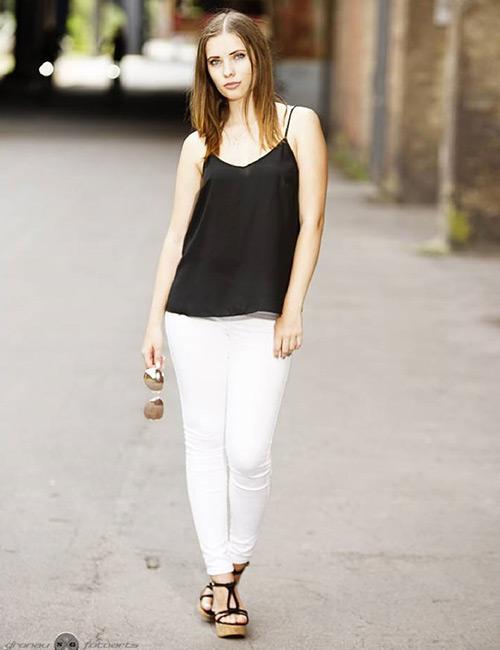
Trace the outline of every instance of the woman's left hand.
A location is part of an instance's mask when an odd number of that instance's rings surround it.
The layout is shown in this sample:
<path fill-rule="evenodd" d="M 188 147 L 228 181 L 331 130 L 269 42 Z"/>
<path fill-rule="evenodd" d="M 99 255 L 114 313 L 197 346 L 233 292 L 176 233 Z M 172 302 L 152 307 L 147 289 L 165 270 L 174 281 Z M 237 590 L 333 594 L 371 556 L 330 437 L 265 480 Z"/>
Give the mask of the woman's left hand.
<path fill-rule="evenodd" d="M 284 312 L 275 320 L 274 339 L 274 348 L 273 353 L 276 358 L 285 358 L 291 355 L 296 350 L 300 348 L 302 344 L 302 312 L 296 313 L 288 313 Z"/>

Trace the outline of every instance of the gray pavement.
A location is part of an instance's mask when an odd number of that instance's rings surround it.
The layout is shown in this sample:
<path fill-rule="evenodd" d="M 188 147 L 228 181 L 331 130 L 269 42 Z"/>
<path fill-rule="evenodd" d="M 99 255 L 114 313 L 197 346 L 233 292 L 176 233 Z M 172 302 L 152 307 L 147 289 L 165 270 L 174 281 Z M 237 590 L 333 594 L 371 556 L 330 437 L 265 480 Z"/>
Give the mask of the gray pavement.
<path fill-rule="evenodd" d="M 498 650 L 500 646 L 500 399 L 500 255 L 471 253 L 438 258 L 418 255 L 415 248 L 435 233 L 433 209 L 375 203 L 371 185 L 348 182 L 332 173 L 321 256 L 305 303 L 303 348 L 295 353 L 273 447 L 273 489 L 252 564 L 241 582 L 241 594 L 250 613 L 249 637 L 233 643 L 253 649 L 369 650 Z M 25 114 L 0 123 L 3 364 L 1 376 L 0 647 L 51 647 L 60 632 L 74 632 L 83 647 L 123 647 L 207 650 L 226 644 L 194 613 L 197 596 L 206 579 L 186 495 L 180 407 L 174 373 L 167 357 L 166 415 L 161 422 L 146 422 L 141 411 L 146 397 L 140 351 L 158 256 L 167 226 L 181 136 L 159 124 L 31 118 Z"/>

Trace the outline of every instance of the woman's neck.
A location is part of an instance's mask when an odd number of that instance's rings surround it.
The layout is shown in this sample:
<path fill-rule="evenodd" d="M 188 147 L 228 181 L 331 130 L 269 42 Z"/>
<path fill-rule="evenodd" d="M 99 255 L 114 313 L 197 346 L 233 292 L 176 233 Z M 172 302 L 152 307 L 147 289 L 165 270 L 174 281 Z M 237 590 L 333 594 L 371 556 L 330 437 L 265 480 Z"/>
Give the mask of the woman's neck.
<path fill-rule="evenodd" d="M 230 102 L 229 109 L 229 116 L 225 125 L 230 128 L 237 128 L 245 125 L 246 126 L 244 110 L 244 103 L 243 99 Z M 252 101 L 250 101 L 248 107 L 248 123 L 250 127 L 257 122 L 257 119 L 254 106 Z"/>

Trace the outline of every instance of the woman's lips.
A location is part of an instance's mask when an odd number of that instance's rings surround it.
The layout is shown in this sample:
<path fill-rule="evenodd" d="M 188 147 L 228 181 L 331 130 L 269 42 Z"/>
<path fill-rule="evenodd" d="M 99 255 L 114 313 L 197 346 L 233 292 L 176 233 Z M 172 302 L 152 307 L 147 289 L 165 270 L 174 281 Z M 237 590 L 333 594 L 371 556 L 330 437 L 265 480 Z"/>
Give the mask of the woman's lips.
<path fill-rule="evenodd" d="M 225 84 L 224 83 L 224 87 L 227 88 L 232 89 L 237 87 L 241 82 L 231 82 L 233 83 Z"/>

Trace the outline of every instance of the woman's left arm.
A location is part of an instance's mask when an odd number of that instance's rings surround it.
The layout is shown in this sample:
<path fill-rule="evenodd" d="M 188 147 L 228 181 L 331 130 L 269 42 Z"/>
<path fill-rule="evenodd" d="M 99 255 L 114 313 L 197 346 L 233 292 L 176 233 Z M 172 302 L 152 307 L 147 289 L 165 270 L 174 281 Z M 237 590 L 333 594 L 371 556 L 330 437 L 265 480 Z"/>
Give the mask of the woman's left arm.
<path fill-rule="evenodd" d="M 318 260 L 323 229 L 328 177 L 328 151 L 318 115 L 310 108 L 298 106 L 294 111 L 294 128 L 297 152 L 296 156 L 299 169 L 299 189 L 300 231 L 297 239 L 289 283 L 283 306 L 282 313 L 276 322 L 274 345 L 274 356 L 283 358 L 290 355 L 294 350 L 300 348 L 302 343 L 302 313 L 304 300 Z"/>

